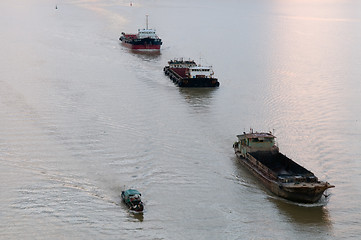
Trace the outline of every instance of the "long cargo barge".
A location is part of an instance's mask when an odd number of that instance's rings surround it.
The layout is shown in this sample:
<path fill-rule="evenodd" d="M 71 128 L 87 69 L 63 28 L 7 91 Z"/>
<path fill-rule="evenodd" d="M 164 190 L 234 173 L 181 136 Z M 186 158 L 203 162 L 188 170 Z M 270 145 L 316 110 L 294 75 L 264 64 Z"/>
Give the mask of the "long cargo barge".
<path fill-rule="evenodd" d="M 168 61 L 169 65 L 164 67 L 164 72 L 177 86 L 182 87 L 218 87 L 220 84 L 217 78 L 213 77 L 214 73 L 211 66 L 205 66 L 197 65 L 194 60 L 175 59 Z"/>
<path fill-rule="evenodd" d="M 234 143 L 233 147 L 236 155 L 240 160 L 241 163 L 249 170 L 273 193 L 278 196 L 292 201 L 304 203 L 314 203 L 320 200 L 325 190 L 334 186 L 324 181 L 319 181 L 318 179 L 312 172 L 301 166 L 280 152 L 275 142 L 275 136 L 271 133 L 260 133 L 251 131 L 253 132 L 237 135 L 238 141 Z"/>

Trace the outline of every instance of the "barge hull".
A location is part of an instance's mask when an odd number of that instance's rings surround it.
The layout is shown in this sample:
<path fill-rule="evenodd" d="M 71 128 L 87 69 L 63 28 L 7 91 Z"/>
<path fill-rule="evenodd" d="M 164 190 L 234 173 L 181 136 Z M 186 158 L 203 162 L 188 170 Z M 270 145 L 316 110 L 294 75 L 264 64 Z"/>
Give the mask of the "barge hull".
<path fill-rule="evenodd" d="M 258 160 L 254 159 L 249 153 L 245 159 L 240 153 L 236 153 L 236 155 L 240 160 L 241 164 L 247 168 L 250 172 L 262 182 L 267 189 L 268 189 L 274 194 L 285 199 L 297 202 L 304 203 L 314 203 L 320 200 L 324 192 L 327 188 L 334 187 L 329 184 L 321 182 L 312 183 L 308 183 L 304 186 L 305 183 L 299 183 L 299 186 L 291 183 L 281 183 L 276 180 L 276 176 L 277 177 L 273 171 L 264 169 L 257 164 Z"/>
<path fill-rule="evenodd" d="M 165 67 L 164 70 L 165 75 L 167 75 L 177 86 L 182 87 L 217 87 L 220 85 L 217 78 L 202 78 L 204 77 L 193 78 L 183 77 L 178 73 L 168 67 Z"/>
<path fill-rule="evenodd" d="M 160 50 L 161 45 L 145 44 L 137 44 L 139 45 L 133 44 L 122 42 L 122 43 L 124 46 L 133 50 Z"/>
<path fill-rule="evenodd" d="M 124 35 L 119 38 L 119 39 L 122 43 L 122 44 L 128 48 L 135 50 L 160 50 L 162 43 L 163 42 L 159 39 L 143 38 L 145 39 L 136 39 L 136 35 L 134 34 L 124 34 Z"/>

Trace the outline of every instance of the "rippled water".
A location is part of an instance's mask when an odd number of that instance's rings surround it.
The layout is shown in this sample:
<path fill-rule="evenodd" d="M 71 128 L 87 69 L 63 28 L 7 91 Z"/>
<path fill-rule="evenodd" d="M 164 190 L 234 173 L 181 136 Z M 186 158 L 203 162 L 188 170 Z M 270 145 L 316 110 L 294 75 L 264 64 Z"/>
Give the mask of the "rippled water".
<path fill-rule="evenodd" d="M 152 239 L 358 239 L 361 232 L 361 192 L 358 186 L 361 179 L 361 113 L 359 108 L 361 88 L 360 76 L 361 6 L 357 0 L 343 1 L 302 0 L 288 1 L 273 0 L 221 1 L 134 1 L 131 7 L 129 1 L 97 0 L 9 1 L 0 2 L 0 65 L 0 239 L 125 239 L 129 238 Z M 275 130 L 281 151 L 315 173 L 320 178 L 336 185 L 321 202 L 309 205 L 291 203 L 273 196 L 237 162 L 232 149 L 235 135 L 251 128 L 262 131 Z M 215 89 L 179 89 L 161 72 L 168 60 L 176 57 L 192 58 L 212 66 L 222 86 Z M 121 31 L 132 32 L 144 26 L 145 14 L 164 42 L 160 54 L 136 53 L 124 48 L 118 40 Z M 126 187 L 134 187 L 142 192 L 146 208 L 143 215 L 131 214 L 121 202 L 118 194 Z"/>

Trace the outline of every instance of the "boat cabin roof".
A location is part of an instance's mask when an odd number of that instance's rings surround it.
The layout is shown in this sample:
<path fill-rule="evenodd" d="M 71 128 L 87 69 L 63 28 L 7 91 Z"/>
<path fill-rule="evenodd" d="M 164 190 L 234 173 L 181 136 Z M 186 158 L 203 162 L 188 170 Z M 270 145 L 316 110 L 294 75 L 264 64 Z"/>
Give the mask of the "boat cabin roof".
<path fill-rule="evenodd" d="M 193 70 L 198 71 L 196 70 L 205 71 L 210 71 L 211 69 L 211 67 L 201 66 L 193 66 L 195 67 L 191 67 L 190 70 Z"/>
<path fill-rule="evenodd" d="M 153 29 L 138 29 L 139 34 L 140 33 L 155 34 L 155 30 Z"/>
<path fill-rule="evenodd" d="M 127 196 L 137 195 L 137 193 L 140 197 L 141 195 L 142 194 L 138 191 L 134 189 L 129 189 L 125 191 L 124 190 L 124 195 Z"/>
<path fill-rule="evenodd" d="M 261 139 L 266 139 L 264 138 L 272 139 L 276 138 L 273 134 L 269 132 L 270 133 L 260 132 L 262 133 L 254 132 L 256 133 L 250 132 L 252 133 L 245 133 L 244 131 L 244 134 L 238 135 L 236 136 L 240 139 L 256 139 L 254 138 Z"/>

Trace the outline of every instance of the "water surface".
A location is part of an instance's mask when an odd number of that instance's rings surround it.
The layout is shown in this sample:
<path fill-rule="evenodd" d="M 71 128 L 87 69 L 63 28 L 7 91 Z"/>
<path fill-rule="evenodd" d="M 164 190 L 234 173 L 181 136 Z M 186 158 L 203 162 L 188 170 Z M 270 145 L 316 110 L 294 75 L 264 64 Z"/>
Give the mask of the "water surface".
<path fill-rule="evenodd" d="M 125 239 L 129 238 L 154 239 L 357 239 L 361 232 L 361 193 L 357 184 L 361 181 L 360 162 L 361 153 L 360 70 L 360 3 L 354 0 L 312 1 L 308 0 L 282 1 L 278 0 L 234 1 L 134 1 L 132 5 L 128 1 L 96 0 L 26 1 L 17 0 L 0 2 L 1 51 L 0 104 L 0 239 Z M 308 205 L 291 203 L 273 196 L 237 162 L 231 147 L 237 135 L 250 128 L 262 131 L 274 130 L 281 151 L 315 173 L 321 179 L 336 185 L 320 203 Z M 179 89 L 161 72 L 167 61 L 176 57 L 190 58 L 207 65 L 212 65 L 222 86 L 215 89 Z M 118 39 L 121 32 L 134 32 L 145 25 L 145 14 L 149 14 L 150 26 L 156 28 L 164 43 L 159 54 L 136 53 L 124 48 Z M 146 208 L 143 215 L 130 214 L 120 200 L 119 194 L 124 187 L 133 187 L 142 192 Z"/>

